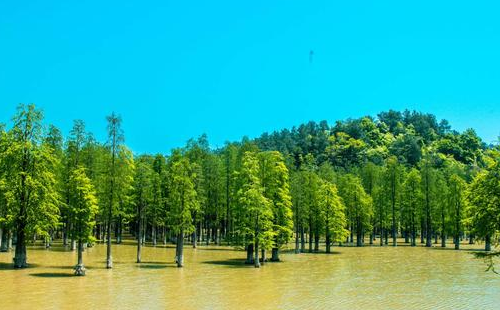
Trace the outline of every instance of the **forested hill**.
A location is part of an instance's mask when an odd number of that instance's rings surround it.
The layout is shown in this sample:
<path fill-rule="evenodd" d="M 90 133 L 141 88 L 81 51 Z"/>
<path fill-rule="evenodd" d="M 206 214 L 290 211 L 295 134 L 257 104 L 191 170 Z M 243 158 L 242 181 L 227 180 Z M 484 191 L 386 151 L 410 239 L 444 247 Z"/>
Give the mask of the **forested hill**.
<path fill-rule="evenodd" d="M 414 166 L 419 162 L 424 152 L 430 152 L 443 156 L 449 156 L 462 163 L 471 166 L 483 166 L 482 151 L 489 147 L 477 135 L 473 129 L 468 129 L 461 133 L 452 129 L 448 121 L 443 119 L 438 121 L 436 115 L 406 110 L 402 112 L 390 110 L 378 114 L 377 117 L 367 116 L 361 118 L 338 121 L 333 126 L 324 121 L 317 123 L 312 121 L 290 129 L 285 129 L 271 133 L 264 133 L 254 141 L 261 150 L 277 150 L 283 153 L 297 167 L 306 161 L 306 156 L 312 157 L 315 163 L 319 165 L 328 161 L 334 166 L 347 168 L 360 165 L 367 162 L 382 164 L 389 156 L 396 156 L 400 162 L 409 166 Z"/>

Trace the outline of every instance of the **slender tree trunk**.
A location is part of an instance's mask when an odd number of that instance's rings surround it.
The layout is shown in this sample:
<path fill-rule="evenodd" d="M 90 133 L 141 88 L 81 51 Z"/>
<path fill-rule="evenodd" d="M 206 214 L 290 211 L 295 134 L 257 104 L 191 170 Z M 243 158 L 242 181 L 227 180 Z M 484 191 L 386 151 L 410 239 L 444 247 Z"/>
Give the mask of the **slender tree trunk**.
<path fill-rule="evenodd" d="M 256 237 L 254 241 L 254 267 L 256 268 L 260 268 L 259 251 L 259 245 L 257 237 Z"/>
<path fill-rule="evenodd" d="M 313 236 L 312 225 L 312 221 L 310 221 L 309 226 L 309 237 L 308 235 L 309 243 L 308 245 L 309 249 L 309 253 L 312 253 L 313 251 Z"/>
<path fill-rule="evenodd" d="M 262 265 L 267 261 L 266 252 L 266 251 L 263 247 L 261 250 L 261 261 Z"/>
<path fill-rule="evenodd" d="M 152 240 L 153 246 L 156 246 L 157 244 L 157 234 L 156 223 L 153 222 L 152 227 Z"/>
<path fill-rule="evenodd" d="M 319 233 L 316 228 L 314 235 L 314 252 L 319 252 L 319 240 L 320 238 Z"/>
<path fill-rule="evenodd" d="M 107 237 L 107 246 L 106 267 L 107 269 L 111 269 L 113 266 L 112 260 L 111 243 L 111 228 L 112 214 L 111 205 L 108 212 L 108 215 L 107 233 L 106 239 Z"/>
<path fill-rule="evenodd" d="M 326 237 L 324 238 L 326 238 L 325 243 L 326 241 L 326 253 L 331 253 L 331 244 L 330 231 L 328 227 L 328 223 L 327 221 L 326 235 L 325 233 Z"/>
<path fill-rule="evenodd" d="M 5 230 L 2 236 L 2 241 L 0 249 L 0 252 L 7 252 L 9 249 L 9 235 L 12 233 L 8 230 Z"/>
<path fill-rule="evenodd" d="M 137 241 L 137 257 L 136 261 L 137 263 L 141 263 L 141 259 L 142 243 L 142 208 L 140 205 L 138 208 L 138 222 Z"/>
<path fill-rule="evenodd" d="M 177 267 L 183 267 L 183 258 L 184 260 L 183 253 L 184 234 L 183 230 L 180 230 L 182 231 L 178 234 L 177 243 L 177 252 L 178 252 L 176 260 L 177 260 Z"/>
<path fill-rule="evenodd" d="M 304 253 L 305 251 L 305 234 L 303 225 L 301 225 L 301 253 Z"/>
<path fill-rule="evenodd" d="M 196 248 L 197 246 L 197 236 L 196 225 L 195 228 L 192 234 L 192 244 L 193 248 Z"/>
<path fill-rule="evenodd" d="M 83 251 L 83 243 L 81 239 L 79 239 L 78 242 L 78 261 L 76 266 L 75 267 L 75 275 L 80 276 L 85 276 L 86 270 L 83 264 L 83 259 L 82 255 Z"/>

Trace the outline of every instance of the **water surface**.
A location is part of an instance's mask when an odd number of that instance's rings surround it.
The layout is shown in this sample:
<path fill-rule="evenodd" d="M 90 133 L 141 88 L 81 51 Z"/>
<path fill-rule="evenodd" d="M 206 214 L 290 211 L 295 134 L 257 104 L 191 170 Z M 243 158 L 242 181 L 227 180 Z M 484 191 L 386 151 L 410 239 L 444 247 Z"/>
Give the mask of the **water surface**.
<path fill-rule="evenodd" d="M 143 264 L 135 264 L 136 246 L 130 242 L 125 244 L 113 246 L 114 268 L 110 270 L 105 269 L 105 245 L 97 245 L 84 253 L 84 263 L 88 269 L 86 277 L 72 277 L 72 268 L 76 260 L 76 253 L 66 250 L 57 244 L 50 250 L 40 247 L 29 247 L 28 260 L 32 267 L 22 270 L 10 270 L 13 253 L 0 253 L 0 299 L 1 309 L 154 309 L 385 309 L 500 309 L 500 276 L 485 271 L 484 261 L 474 259 L 468 250 L 456 251 L 449 249 L 400 246 L 396 247 L 334 247 L 334 254 L 282 254 L 283 263 L 266 263 L 260 270 L 243 264 L 245 253 L 228 247 L 202 246 L 196 249 L 186 248 L 185 268 L 177 268 L 173 261 L 175 249 L 171 246 L 145 247 L 143 251 Z"/>

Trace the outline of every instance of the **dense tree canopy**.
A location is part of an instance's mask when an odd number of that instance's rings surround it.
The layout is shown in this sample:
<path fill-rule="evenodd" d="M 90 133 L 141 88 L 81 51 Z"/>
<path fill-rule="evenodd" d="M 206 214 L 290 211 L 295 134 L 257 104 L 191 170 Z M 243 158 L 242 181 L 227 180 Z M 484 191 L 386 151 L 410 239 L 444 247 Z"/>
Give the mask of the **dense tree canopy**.
<path fill-rule="evenodd" d="M 333 244 L 363 246 L 366 242 L 396 245 L 400 237 L 413 246 L 419 242 L 431 247 L 441 237 L 441 246 L 446 246 L 446 239 L 451 236 L 457 250 L 464 237 L 470 241 L 485 241 L 487 251 L 495 243 L 500 225 L 499 147 L 484 144 L 471 128 L 461 133 L 452 129 L 446 120 L 438 121 L 434 115 L 411 111 L 386 111 L 377 115 L 338 121 L 332 127 L 325 121 L 309 123 L 237 142 L 228 142 L 222 148 L 212 149 L 206 135 L 188 141 L 185 147 L 166 154 L 135 154 L 125 146 L 120 117 L 113 113 L 107 117 L 108 140 L 103 143 L 96 141 L 82 120 L 77 120 L 66 139 L 55 126 L 43 124 L 43 114 L 33 105 L 20 105 L 10 128 L 0 125 L 0 250 L 8 251 L 12 244 L 16 245 L 14 265 L 19 268 L 27 266 L 26 240 L 42 239 L 48 248 L 54 239 L 61 239 L 63 244 L 80 253 L 94 242 L 107 242 L 106 267 L 112 268 L 111 239 L 120 244 L 125 236 L 137 240 L 137 263 L 141 262 L 142 245 L 148 241 L 155 247 L 159 241 L 176 243 L 176 265 L 183 267 L 183 244 L 188 241 L 194 248 L 199 244 L 230 245 L 247 250 L 247 262 L 258 267 L 267 260 L 265 251 L 271 251 L 271 261 L 280 261 L 279 250 L 295 243 L 295 253 L 307 252 L 330 251 Z"/>

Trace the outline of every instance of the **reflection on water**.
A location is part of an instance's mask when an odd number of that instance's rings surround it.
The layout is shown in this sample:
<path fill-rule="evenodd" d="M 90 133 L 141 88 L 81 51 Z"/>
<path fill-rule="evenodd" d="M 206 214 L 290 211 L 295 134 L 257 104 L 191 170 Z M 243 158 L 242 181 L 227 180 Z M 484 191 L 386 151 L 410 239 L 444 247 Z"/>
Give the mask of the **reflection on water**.
<path fill-rule="evenodd" d="M 98 245 L 84 252 L 84 261 L 88 270 L 86 277 L 72 277 L 72 267 L 76 261 L 76 252 L 64 251 L 59 244 L 50 250 L 40 247 L 29 248 L 28 259 L 32 267 L 24 270 L 10 270 L 13 253 L 0 253 L 0 309 L 7 309 L 110 309 L 260 309 L 483 309 L 498 309 L 500 304 L 500 276 L 485 271 L 485 264 L 480 260 L 475 260 L 468 250 L 455 251 L 448 249 L 400 246 L 396 247 L 334 248 L 335 254 L 282 254 L 283 263 L 266 263 L 260 270 L 243 264 L 245 253 L 228 248 L 212 247 L 186 248 L 185 268 L 175 268 L 173 246 L 145 247 L 143 251 L 143 264 L 135 264 L 136 248 L 134 243 L 113 246 L 114 270 L 105 269 L 105 245 Z"/>

